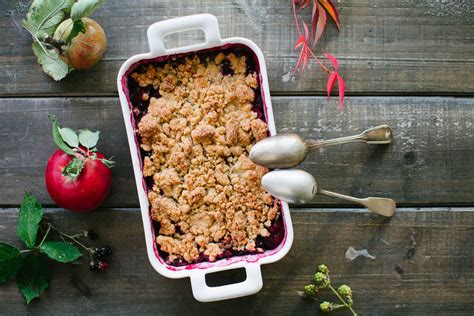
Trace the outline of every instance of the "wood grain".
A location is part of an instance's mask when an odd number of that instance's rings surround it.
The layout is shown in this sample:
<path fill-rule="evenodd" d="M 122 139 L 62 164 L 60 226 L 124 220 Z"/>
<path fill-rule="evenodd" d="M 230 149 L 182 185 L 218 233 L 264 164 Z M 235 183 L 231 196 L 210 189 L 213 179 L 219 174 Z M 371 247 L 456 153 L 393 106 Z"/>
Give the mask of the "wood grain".
<path fill-rule="evenodd" d="M 273 102 L 277 129 L 281 132 L 296 132 L 308 139 L 312 138 L 323 139 L 346 136 L 383 123 L 389 124 L 393 128 L 395 143 L 389 146 L 371 146 L 361 143 L 329 148 L 310 154 L 301 167 L 314 175 L 322 188 L 360 197 L 369 196 L 386 196 L 394 198 L 401 205 L 474 204 L 474 140 L 473 111 L 474 99 L 451 98 L 363 97 L 348 98 L 343 113 L 339 113 L 336 99 L 329 103 L 322 97 L 274 97 Z M 43 173 L 48 158 L 55 149 L 51 136 L 48 114 L 56 114 L 61 125 L 76 128 L 101 129 L 99 148 L 107 156 L 114 155 L 117 163 L 113 170 L 114 179 L 111 193 L 105 205 L 110 206 L 125 207 L 138 205 L 125 131 L 119 103 L 116 98 L 68 98 L 10 99 L 0 99 L 0 155 L 0 198 L 2 205 L 19 205 L 24 190 L 32 191 L 42 203 L 51 204 L 43 182 Z M 339 204 L 343 201 L 318 196 L 312 205 Z"/>
<path fill-rule="evenodd" d="M 288 255 L 279 262 L 263 267 L 264 287 L 258 294 L 240 299 L 211 303 L 198 303 L 193 299 L 188 279 L 173 280 L 162 277 L 152 269 L 146 257 L 141 218 L 137 209 L 102 210 L 89 214 L 79 215 L 56 209 L 48 209 L 46 215 L 57 226 L 72 233 L 93 227 L 99 235 L 98 245 L 110 244 L 114 251 L 109 270 L 105 273 L 92 273 L 88 271 L 86 257 L 82 266 L 55 266 L 51 286 L 40 299 L 26 307 L 13 281 L 0 287 L 0 313 L 46 315 L 84 314 L 145 315 L 211 315 L 318 315 L 316 303 L 298 297 L 296 291 L 310 282 L 316 265 L 323 262 L 330 266 L 333 284 L 349 283 L 354 292 L 355 305 L 360 315 L 470 315 L 474 307 L 474 257 L 472 251 L 474 236 L 474 209 L 428 209 L 424 210 L 404 209 L 391 219 L 386 219 L 364 212 L 354 210 L 314 209 L 292 209 L 295 234 L 295 241 Z M 2 217 L 0 239 L 19 245 L 16 237 L 17 209 L 1 209 Z M 345 259 L 345 252 L 349 246 L 359 249 L 366 249 L 377 259 L 358 258 L 351 262 Z M 228 275 L 216 277 L 221 282 L 229 282 L 233 277 Z M 333 299 L 331 295 L 321 295 L 325 299 Z"/>
<path fill-rule="evenodd" d="M 290 78 L 299 53 L 292 48 L 298 36 L 288 0 L 254 1 L 243 0 L 143 1 L 110 1 L 93 16 L 103 25 L 108 37 L 108 50 L 103 61 L 92 69 L 85 72 L 76 72 L 60 83 L 55 83 L 42 73 L 31 50 L 31 37 L 19 25 L 28 1 L 20 0 L 9 0 L 0 2 L 0 32 L 2 39 L 0 46 L 0 96 L 53 95 L 85 95 L 92 96 L 116 94 L 115 76 L 120 66 L 131 55 L 148 51 L 146 29 L 152 23 L 173 17 L 206 12 L 217 15 L 223 37 L 241 36 L 249 38 L 257 43 L 265 53 L 272 92 L 278 94 L 300 93 L 325 95 L 326 76 L 313 61 L 302 78 Z M 333 23 L 329 22 L 325 33 L 317 48 L 317 52 L 329 52 L 339 59 L 342 73 L 347 82 L 347 92 L 352 95 L 395 94 L 399 95 L 420 94 L 440 95 L 451 94 L 473 95 L 474 91 L 474 45 L 471 35 L 474 30 L 474 1 L 433 1 L 429 0 L 407 1 L 345 0 L 336 4 L 341 16 L 342 30 L 338 33 Z M 193 32 L 176 40 L 170 39 L 169 45 L 182 45 L 196 38 Z"/>

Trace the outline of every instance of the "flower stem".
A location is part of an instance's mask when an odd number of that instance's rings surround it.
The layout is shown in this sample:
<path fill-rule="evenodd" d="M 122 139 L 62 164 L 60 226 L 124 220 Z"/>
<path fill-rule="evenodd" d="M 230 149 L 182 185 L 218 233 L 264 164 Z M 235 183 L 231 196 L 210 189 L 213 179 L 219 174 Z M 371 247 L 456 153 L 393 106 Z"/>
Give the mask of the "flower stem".
<path fill-rule="evenodd" d="M 297 28 L 298 32 L 300 36 L 302 35 L 301 32 L 299 24 L 299 21 L 297 16 L 296 9 L 295 1 L 294 0 L 292 1 L 293 7 L 293 12 Z"/>
<path fill-rule="evenodd" d="M 47 229 L 51 228 L 53 229 L 61 235 L 71 240 L 80 246 L 84 249 L 89 253 L 91 253 L 91 249 L 80 242 L 75 238 L 77 238 L 82 235 L 78 234 L 72 236 L 65 233 L 59 230 L 50 223 L 48 223 L 49 228 Z"/>
<path fill-rule="evenodd" d="M 333 304 L 332 309 L 335 310 L 337 309 L 346 307 L 346 305 L 340 304 Z"/>
<path fill-rule="evenodd" d="M 312 50 L 308 47 L 308 50 L 313 57 L 317 62 L 323 69 L 324 70 L 328 73 L 333 73 L 323 64 L 322 63 L 315 55 Z"/>
<path fill-rule="evenodd" d="M 351 311 L 354 316 L 357 316 L 357 314 L 350 304 L 347 303 L 339 294 L 330 284 L 328 286 L 333 293 L 338 297 L 345 307 L 346 307 Z"/>
<path fill-rule="evenodd" d="M 51 229 L 50 223 L 49 225 L 48 223 L 48 228 L 44 236 L 43 237 L 43 238 L 37 248 L 40 248 L 46 239 L 49 234 L 49 233 Z"/>

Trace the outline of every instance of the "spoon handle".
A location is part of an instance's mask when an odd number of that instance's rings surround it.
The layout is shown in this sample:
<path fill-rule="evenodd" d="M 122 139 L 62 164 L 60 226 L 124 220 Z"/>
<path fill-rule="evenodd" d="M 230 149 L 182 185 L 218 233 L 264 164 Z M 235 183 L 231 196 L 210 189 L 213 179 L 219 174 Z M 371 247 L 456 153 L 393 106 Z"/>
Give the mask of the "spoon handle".
<path fill-rule="evenodd" d="M 338 198 L 359 204 L 363 205 L 365 207 L 370 211 L 381 215 L 389 217 L 393 216 L 396 210 L 396 204 L 394 200 L 388 198 L 370 197 L 363 199 L 353 197 L 329 191 L 323 190 L 319 190 L 318 193 L 329 196 Z"/>
<path fill-rule="evenodd" d="M 307 150 L 308 152 L 319 148 L 349 143 L 356 142 L 365 142 L 369 144 L 387 144 L 392 142 L 393 136 L 391 129 L 388 125 L 381 125 L 376 127 L 368 129 L 361 133 L 356 135 L 326 140 L 316 141 L 318 140 L 307 140 L 306 143 Z"/>

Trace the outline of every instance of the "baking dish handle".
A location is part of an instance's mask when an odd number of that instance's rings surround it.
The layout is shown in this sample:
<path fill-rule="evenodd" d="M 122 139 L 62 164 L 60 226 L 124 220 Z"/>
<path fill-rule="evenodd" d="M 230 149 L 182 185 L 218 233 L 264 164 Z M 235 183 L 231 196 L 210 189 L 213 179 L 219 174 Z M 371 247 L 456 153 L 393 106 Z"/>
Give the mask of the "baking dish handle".
<path fill-rule="evenodd" d="M 153 24 L 148 28 L 147 35 L 151 53 L 154 55 L 161 55 L 168 54 L 172 49 L 168 50 L 165 46 L 164 39 L 167 35 L 178 32 L 187 31 L 198 29 L 202 30 L 205 35 L 205 42 L 188 46 L 191 48 L 195 49 L 216 46 L 222 43 L 221 42 L 218 21 L 214 15 L 208 14 L 196 14 L 198 15 L 193 15 L 175 18 L 162 21 Z"/>
<path fill-rule="evenodd" d="M 193 294 L 196 300 L 203 302 L 209 302 L 235 298 L 249 295 L 257 293 L 262 288 L 263 284 L 260 264 L 251 263 L 243 267 L 246 269 L 246 280 L 242 282 L 220 286 L 210 287 L 206 284 L 206 272 L 202 270 L 195 270 L 190 277 Z M 223 270 L 235 269 L 235 267 L 223 267 L 223 268 L 212 272 L 225 271 Z"/>

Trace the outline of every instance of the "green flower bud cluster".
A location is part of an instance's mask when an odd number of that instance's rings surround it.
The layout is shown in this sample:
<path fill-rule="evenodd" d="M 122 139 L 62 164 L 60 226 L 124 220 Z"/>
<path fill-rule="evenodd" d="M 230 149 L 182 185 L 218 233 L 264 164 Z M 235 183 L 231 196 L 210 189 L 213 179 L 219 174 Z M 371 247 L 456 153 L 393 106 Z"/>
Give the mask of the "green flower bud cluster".
<path fill-rule="evenodd" d="M 316 296 L 317 292 L 318 292 L 318 288 L 313 284 L 309 284 L 304 287 L 304 294 L 307 296 L 312 297 Z"/>
<path fill-rule="evenodd" d="M 323 264 L 321 264 L 320 266 L 319 264 L 317 271 L 323 273 L 327 275 L 329 274 L 329 270 L 327 266 Z"/>
<path fill-rule="evenodd" d="M 330 280 L 328 275 L 321 272 L 316 272 L 314 276 L 314 280 L 316 284 L 317 284 L 319 288 L 325 288 L 329 286 L 330 284 Z"/>
<path fill-rule="evenodd" d="M 342 296 L 346 297 L 347 296 L 352 296 L 352 291 L 350 287 L 346 285 L 341 285 L 338 289 L 338 293 Z"/>
<path fill-rule="evenodd" d="M 321 311 L 325 312 L 329 312 L 333 310 L 333 304 L 327 301 L 323 301 L 320 305 L 320 307 Z"/>
<path fill-rule="evenodd" d="M 357 314 L 353 308 L 352 291 L 350 287 L 344 284 L 340 286 L 337 290 L 331 285 L 331 281 L 329 275 L 329 270 L 327 266 L 322 264 L 317 267 L 317 270 L 313 277 L 314 284 L 309 284 L 304 287 L 304 291 L 299 293 L 304 295 L 302 296 L 309 297 L 315 299 L 317 294 L 320 289 L 324 289 L 326 288 L 332 291 L 338 298 L 342 304 L 336 304 L 332 302 L 327 301 L 323 301 L 319 306 L 322 312 L 330 312 L 340 308 L 346 308 L 350 310 L 354 316 L 357 316 Z"/>
<path fill-rule="evenodd" d="M 350 287 L 346 285 L 341 285 L 338 289 L 338 293 L 344 298 L 349 305 L 351 305 L 353 304 L 352 295 L 352 291 Z"/>

